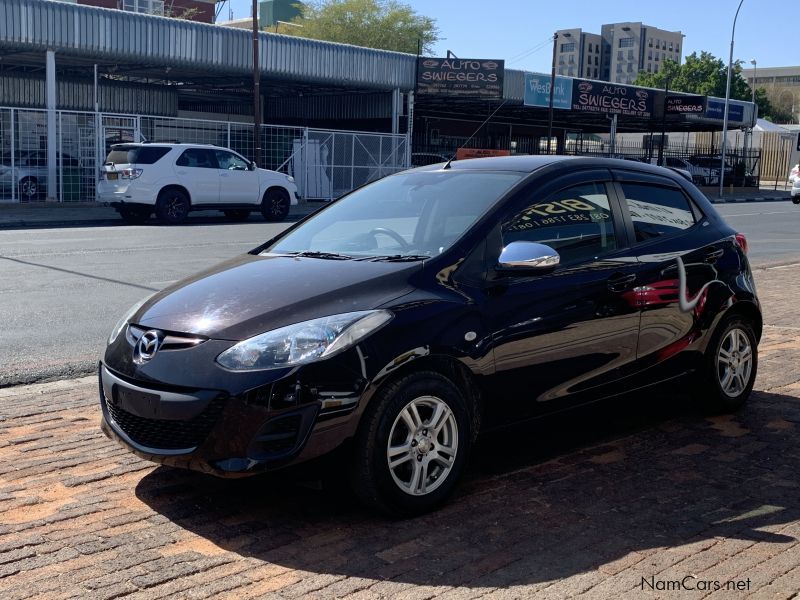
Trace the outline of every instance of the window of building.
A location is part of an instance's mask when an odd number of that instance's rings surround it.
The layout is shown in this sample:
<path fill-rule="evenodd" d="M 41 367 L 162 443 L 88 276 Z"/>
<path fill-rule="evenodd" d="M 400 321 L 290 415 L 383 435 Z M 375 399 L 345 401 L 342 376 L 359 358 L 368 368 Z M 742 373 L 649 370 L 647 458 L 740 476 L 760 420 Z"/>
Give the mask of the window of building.
<path fill-rule="evenodd" d="M 629 184 L 623 183 L 622 187 L 635 232 L 637 243 L 661 236 L 674 234 L 692 227 L 695 223 L 694 214 L 686 196 L 680 190 L 644 184 Z"/>
<path fill-rule="evenodd" d="M 619 61 L 623 60 L 623 51 L 619 50 L 617 56 L 617 60 Z"/>
<path fill-rule="evenodd" d="M 570 53 L 568 61 L 570 65 L 575 63 L 575 55 L 571 54 Z"/>
<path fill-rule="evenodd" d="M 627 55 L 628 60 L 633 60 L 634 58 L 634 54 L 633 50 L 628 50 L 628 57 Z"/>
<path fill-rule="evenodd" d="M 592 43 L 588 43 L 588 52 L 591 53 L 593 52 L 593 48 Z"/>
<path fill-rule="evenodd" d="M 634 38 L 632 37 L 627 37 L 625 38 L 620 38 L 619 43 L 619 48 L 623 48 L 632 47 L 634 46 Z"/>
<path fill-rule="evenodd" d="M 675 48 L 676 53 L 680 53 L 680 46 L 678 45 L 676 45 Z"/>
<path fill-rule="evenodd" d="M 594 59 L 594 64 L 595 66 L 599 65 L 599 57 L 595 56 Z"/>
<path fill-rule="evenodd" d="M 648 63 L 647 66 L 647 70 L 648 72 L 652 72 L 652 63 Z"/>
<path fill-rule="evenodd" d="M 654 67 L 654 72 L 657 73 L 659 72 L 659 66 L 657 63 Z"/>
<path fill-rule="evenodd" d="M 655 43 L 655 45 L 656 49 L 660 48 L 661 41 L 659 40 L 661 39 L 656 38 Z"/>
<path fill-rule="evenodd" d="M 659 61 L 660 59 L 660 54 L 661 53 L 657 52 L 655 54 L 655 61 Z"/>
<path fill-rule="evenodd" d="M 673 42 L 670 42 L 669 45 L 669 51 L 672 52 L 673 50 Z"/>
<path fill-rule="evenodd" d="M 550 246 L 559 253 L 562 265 L 574 264 L 598 258 L 614 251 L 618 247 L 609 202 L 604 185 L 597 183 L 589 183 L 571 187 L 556 193 L 549 197 L 545 203 L 539 200 L 520 212 L 502 227 L 502 239 L 504 247 L 514 241 L 526 241 L 542 243 Z M 570 219 L 561 220 L 545 211 L 554 207 L 555 202 L 561 203 L 565 202 L 574 210 L 569 213 Z"/>
<path fill-rule="evenodd" d="M 568 72 L 568 76 L 574 76 L 574 69 L 573 67 L 569 67 Z"/>
<path fill-rule="evenodd" d="M 628 63 L 627 66 L 627 71 L 628 73 L 632 73 L 633 71 L 633 63 Z"/>
<path fill-rule="evenodd" d="M 651 49 L 653 46 L 653 38 L 648 38 L 648 45 Z"/>
<path fill-rule="evenodd" d="M 564 67 L 559 67 L 558 70 L 558 74 L 560 75 L 564 75 Z"/>
<path fill-rule="evenodd" d="M 574 41 L 569 43 L 565 43 L 561 44 L 561 52 L 564 53 L 569 52 L 573 52 L 575 49 L 575 45 Z"/>
<path fill-rule="evenodd" d="M 617 73 L 621 73 L 622 71 L 622 64 L 618 63 L 617 64 Z"/>
<path fill-rule="evenodd" d="M 598 69 L 596 66 L 594 69 L 594 77 L 597 78 L 598 76 Z"/>
<path fill-rule="evenodd" d="M 164 0 L 123 0 L 122 6 L 123 10 L 133 12 L 157 15 L 164 15 Z"/>
<path fill-rule="evenodd" d="M 648 60 L 652 60 L 653 58 L 653 52 L 652 50 L 648 50 Z"/>

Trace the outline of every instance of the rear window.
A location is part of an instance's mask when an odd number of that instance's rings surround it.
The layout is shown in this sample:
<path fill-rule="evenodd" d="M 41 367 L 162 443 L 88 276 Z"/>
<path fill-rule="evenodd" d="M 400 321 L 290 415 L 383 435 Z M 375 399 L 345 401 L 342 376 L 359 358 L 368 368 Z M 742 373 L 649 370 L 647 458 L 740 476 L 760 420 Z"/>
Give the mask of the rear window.
<path fill-rule="evenodd" d="M 113 146 L 106 160 L 107 163 L 122 164 L 153 164 L 159 160 L 170 151 L 170 147 L 146 146 Z"/>

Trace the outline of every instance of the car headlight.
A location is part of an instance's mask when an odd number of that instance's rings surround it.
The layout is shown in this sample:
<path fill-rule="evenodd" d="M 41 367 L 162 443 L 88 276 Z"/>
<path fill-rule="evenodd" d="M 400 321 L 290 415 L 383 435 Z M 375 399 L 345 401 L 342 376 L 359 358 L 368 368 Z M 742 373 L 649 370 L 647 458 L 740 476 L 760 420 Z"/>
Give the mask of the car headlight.
<path fill-rule="evenodd" d="M 293 183 L 295 180 L 293 176 L 291 176 L 287 175 L 286 177 L 289 182 Z"/>
<path fill-rule="evenodd" d="M 331 357 L 351 347 L 390 321 L 393 316 L 391 312 L 384 310 L 372 310 L 346 313 L 319 318 L 287 326 L 258 335 L 238 343 L 220 354 L 216 359 L 219 364 L 228 369 L 240 371 L 261 370 L 296 366 Z"/>
<path fill-rule="evenodd" d="M 151 294 L 132 306 L 116 324 L 109 337 L 108 344 L 113 343 L 128 323 L 128 321 L 154 294 Z"/>

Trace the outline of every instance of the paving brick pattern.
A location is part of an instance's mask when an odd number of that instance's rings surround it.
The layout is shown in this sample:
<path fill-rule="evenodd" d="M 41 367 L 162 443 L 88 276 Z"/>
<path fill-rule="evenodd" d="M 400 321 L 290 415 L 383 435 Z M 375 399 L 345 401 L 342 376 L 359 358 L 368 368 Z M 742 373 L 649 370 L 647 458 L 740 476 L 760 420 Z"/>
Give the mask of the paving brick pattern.
<path fill-rule="evenodd" d="M 747 407 L 737 415 L 705 418 L 678 389 L 666 391 L 666 402 L 648 391 L 618 405 L 584 411 L 484 441 L 476 450 L 466 480 L 450 503 L 434 514 L 407 521 L 390 521 L 360 509 L 345 492 L 309 488 L 284 475 L 231 482 L 150 465 L 110 442 L 100 433 L 95 379 L 88 378 L 0 390 L 0 599 L 11 600 L 36 597 L 57 599 L 256 598 L 440 599 L 497 598 L 794 598 L 800 587 L 800 319 L 794 317 L 800 265 L 756 272 L 766 317 L 757 389 Z M 714 589 L 731 581 L 747 590 Z M 679 580 L 696 589 L 673 589 Z"/>

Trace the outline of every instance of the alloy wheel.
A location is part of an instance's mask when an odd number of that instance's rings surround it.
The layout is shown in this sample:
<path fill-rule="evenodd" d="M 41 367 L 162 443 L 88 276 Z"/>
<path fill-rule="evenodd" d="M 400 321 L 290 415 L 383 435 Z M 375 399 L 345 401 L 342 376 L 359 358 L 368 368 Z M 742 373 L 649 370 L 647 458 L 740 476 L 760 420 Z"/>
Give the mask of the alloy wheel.
<path fill-rule="evenodd" d="M 717 355 L 717 374 L 721 389 L 728 397 L 735 398 L 744 392 L 748 385 L 752 371 L 753 361 L 752 348 L 747 334 L 739 328 L 733 328 L 727 332 L 719 347 Z"/>
<path fill-rule="evenodd" d="M 182 198 L 173 195 L 172 197 L 168 198 L 166 204 L 166 213 L 170 219 L 181 219 L 185 212 L 185 206 Z"/>
<path fill-rule="evenodd" d="M 455 416 L 448 404 L 439 398 L 432 396 L 421 396 L 408 403 L 399 413 L 392 426 L 387 446 L 386 455 L 387 461 L 393 480 L 400 489 L 409 495 L 421 496 L 431 493 L 443 483 L 453 468 L 458 448 L 458 428 Z"/>

